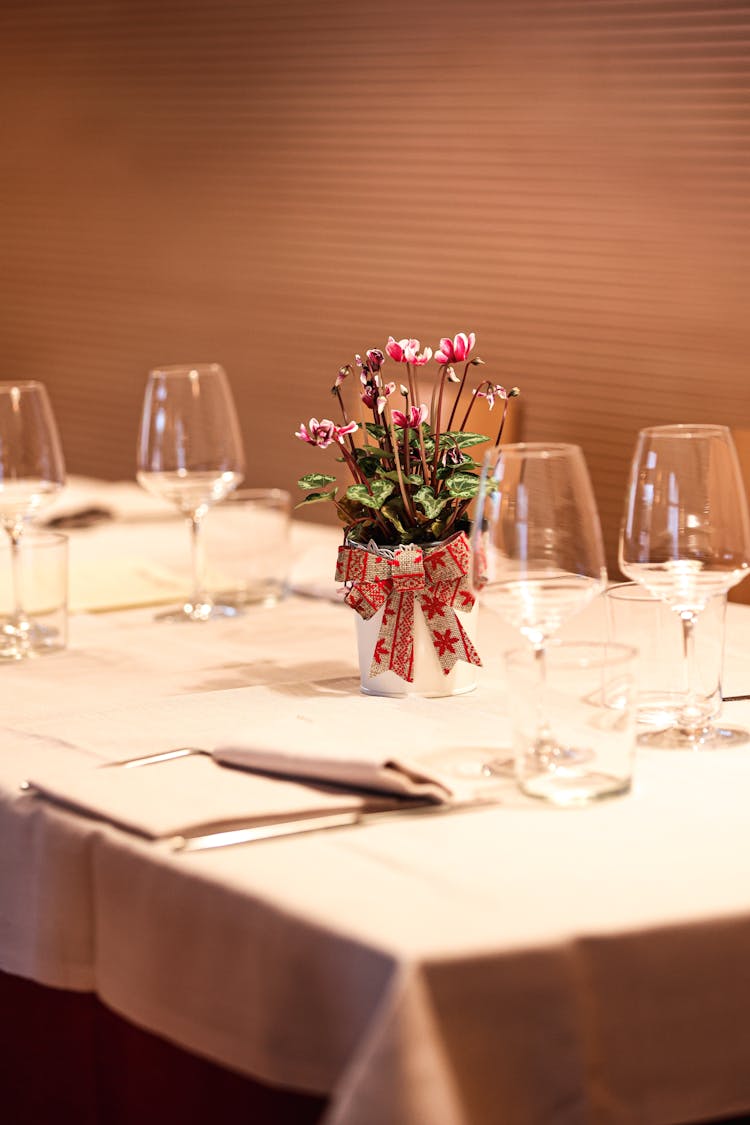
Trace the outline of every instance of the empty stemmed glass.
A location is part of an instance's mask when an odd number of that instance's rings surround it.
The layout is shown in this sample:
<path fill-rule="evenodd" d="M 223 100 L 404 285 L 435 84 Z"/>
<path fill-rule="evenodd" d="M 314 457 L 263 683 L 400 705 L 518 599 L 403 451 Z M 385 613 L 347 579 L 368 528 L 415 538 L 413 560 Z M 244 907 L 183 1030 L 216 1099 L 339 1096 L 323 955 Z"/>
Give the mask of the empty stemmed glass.
<path fill-rule="evenodd" d="M 38 627 L 24 609 L 21 541 L 25 524 L 53 499 L 65 483 L 65 469 L 62 449 L 51 405 L 44 385 L 36 381 L 0 382 L 0 520 L 10 540 L 14 611 L 3 625 L 0 640 L 0 658 L 20 659 L 33 653 L 38 641 L 44 646 L 44 639 L 36 635 Z"/>
<path fill-rule="evenodd" d="M 482 628 L 488 629 L 487 609 L 517 629 L 532 646 L 538 679 L 536 737 L 525 767 L 527 773 L 537 767 L 541 774 L 580 760 L 580 752 L 560 744 L 548 720 L 545 704 L 545 649 L 565 621 L 589 603 L 606 585 L 606 566 L 597 508 L 582 450 L 576 445 L 523 443 L 494 448 L 485 455 L 472 534 L 472 579 L 485 611 Z M 490 774 L 508 765 L 497 760 L 486 763 L 483 771 Z"/>
<path fill-rule="evenodd" d="M 620 539 L 619 565 L 625 574 L 668 604 L 680 619 L 683 639 L 684 699 L 671 728 L 642 735 L 639 740 L 653 746 L 684 748 L 712 747 L 747 741 L 747 732 L 711 725 L 715 707 L 702 689 L 699 664 L 695 649 L 695 623 L 712 596 L 726 597 L 727 591 L 750 571 L 750 518 L 738 459 L 729 429 L 720 425 L 681 424 L 651 427 L 640 431 L 634 453 Z"/>
<path fill-rule="evenodd" d="M 227 377 L 222 367 L 216 363 L 170 366 L 157 369 L 149 374 L 144 397 L 137 457 L 137 480 L 146 490 L 174 504 L 187 519 L 191 532 L 193 588 L 190 598 L 177 610 L 159 614 L 159 619 L 171 621 L 205 621 L 213 617 L 235 615 L 236 608 L 215 604 L 205 589 L 201 521 L 210 507 L 225 498 L 244 478 L 244 456 L 239 425 Z"/>

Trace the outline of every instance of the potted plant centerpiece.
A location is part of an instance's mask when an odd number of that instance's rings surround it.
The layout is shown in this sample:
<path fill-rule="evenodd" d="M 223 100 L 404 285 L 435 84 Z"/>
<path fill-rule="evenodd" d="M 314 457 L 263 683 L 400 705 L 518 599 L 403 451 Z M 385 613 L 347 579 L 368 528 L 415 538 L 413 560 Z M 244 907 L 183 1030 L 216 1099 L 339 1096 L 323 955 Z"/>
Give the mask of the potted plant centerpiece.
<path fill-rule="evenodd" d="M 334 447 L 351 480 L 343 488 L 335 476 L 320 472 L 308 473 L 297 482 L 307 493 L 302 503 L 332 502 L 344 527 L 344 543 L 339 549 L 336 576 L 346 586 L 346 602 L 356 609 L 362 690 L 373 694 L 402 695 L 414 691 L 435 696 L 472 690 L 480 660 L 474 645 L 475 602 L 468 575 L 470 507 L 479 487 L 479 466 L 470 451 L 493 438 L 469 428 L 476 401 L 483 398 L 489 408 L 502 404 L 494 443 L 500 444 L 510 400 L 519 394 L 485 378 L 470 385 L 469 372 L 484 362 L 474 352 L 475 335 L 460 333 L 453 338 L 442 338 L 435 352 L 415 339 L 389 339 L 384 351 L 374 348 L 339 369 L 332 389 L 342 421 L 312 418 L 295 433 L 300 440 L 323 449 Z M 426 395 L 426 367 L 433 359 L 438 371 Z M 403 380 L 389 379 L 391 363 Z"/>

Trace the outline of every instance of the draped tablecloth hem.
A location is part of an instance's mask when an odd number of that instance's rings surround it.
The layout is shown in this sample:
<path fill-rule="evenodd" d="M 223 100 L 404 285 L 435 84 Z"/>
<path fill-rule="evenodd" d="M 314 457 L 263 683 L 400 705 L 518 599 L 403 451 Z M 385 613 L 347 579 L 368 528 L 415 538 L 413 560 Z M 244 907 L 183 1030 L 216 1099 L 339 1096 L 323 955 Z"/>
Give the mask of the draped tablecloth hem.
<path fill-rule="evenodd" d="M 136 1026 L 159 1036 L 190 1053 L 242 1075 L 269 1085 L 327 1098 L 336 1084 L 333 1077 L 323 1077 L 319 1067 L 307 1059 L 295 1058 L 285 1050 L 283 1057 L 247 1043 L 239 1045 L 236 1037 L 229 1035 L 225 1037 L 200 1022 L 182 1018 L 160 1006 L 129 1003 L 126 998 L 108 989 L 98 992 L 99 1000 L 114 1012 Z"/>
<path fill-rule="evenodd" d="M 18 943 L 14 943 L 10 946 L 0 945 L 0 971 L 28 980 L 46 987 L 82 993 L 92 993 L 96 991 L 95 971 L 91 964 L 76 966 L 57 958 L 50 960 L 31 959 L 19 953 Z"/>

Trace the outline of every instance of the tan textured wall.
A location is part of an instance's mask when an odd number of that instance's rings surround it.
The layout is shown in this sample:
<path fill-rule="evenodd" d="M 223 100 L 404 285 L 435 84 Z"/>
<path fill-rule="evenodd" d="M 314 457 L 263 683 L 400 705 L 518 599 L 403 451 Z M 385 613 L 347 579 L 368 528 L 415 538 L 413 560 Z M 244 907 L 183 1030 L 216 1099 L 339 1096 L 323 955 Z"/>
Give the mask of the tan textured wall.
<path fill-rule="evenodd" d="M 581 442 L 591 467 L 612 559 L 628 459 L 635 433 L 643 423 L 699 419 L 750 425 L 747 361 L 750 353 L 749 272 L 750 5 L 746 2 L 615 0 L 417 0 L 358 5 L 342 0 L 158 0 L 5 0 L 0 7 L 0 326 L 2 378 L 39 377 L 50 386 L 71 470 L 111 477 L 132 476 L 136 425 L 145 373 L 156 363 L 215 359 L 225 364 L 235 390 L 248 451 L 250 483 L 287 485 L 321 463 L 290 436 L 301 419 L 329 412 L 331 377 L 354 352 L 411 333 L 434 345 L 440 335 L 474 329 L 489 374 L 523 387 L 525 436 Z"/>

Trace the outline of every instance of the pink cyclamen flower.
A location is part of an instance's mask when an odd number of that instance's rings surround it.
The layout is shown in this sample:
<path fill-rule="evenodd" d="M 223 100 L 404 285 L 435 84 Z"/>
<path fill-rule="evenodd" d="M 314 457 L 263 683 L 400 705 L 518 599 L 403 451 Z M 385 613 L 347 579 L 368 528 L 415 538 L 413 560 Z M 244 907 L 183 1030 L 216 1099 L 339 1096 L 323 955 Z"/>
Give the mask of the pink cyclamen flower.
<path fill-rule="evenodd" d="M 385 408 L 387 398 L 395 391 L 396 387 L 395 382 L 389 382 L 380 388 L 376 403 L 378 414 L 382 414 Z"/>
<path fill-rule="evenodd" d="M 301 422 L 300 430 L 294 433 L 299 439 L 322 448 L 326 448 L 335 441 L 343 444 L 346 435 L 356 432 L 359 425 L 353 421 L 344 426 L 336 426 L 330 419 L 323 419 L 319 421 L 312 417 L 307 426 Z"/>
<path fill-rule="evenodd" d="M 467 359 L 476 342 L 475 333 L 458 333 L 453 340 L 446 338 L 441 338 L 439 347 L 435 354 L 436 363 L 443 364 L 455 362 L 461 362 Z"/>
<path fill-rule="evenodd" d="M 492 409 L 496 398 L 502 401 L 508 398 L 508 394 L 505 388 L 498 384 L 489 384 L 485 390 L 479 388 L 474 392 L 476 396 L 486 398 L 490 410 Z"/>
<path fill-rule="evenodd" d="M 376 372 L 381 369 L 385 359 L 383 352 L 379 349 L 369 349 L 366 353 L 367 362 L 371 371 Z"/>
<path fill-rule="evenodd" d="M 426 364 L 432 357 L 432 350 L 428 346 L 420 354 L 420 343 L 418 339 L 403 339 L 397 342 L 391 335 L 386 346 L 386 351 L 390 358 L 397 362 L 412 363 L 418 366 Z"/>
<path fill-rule="evenodd" d="M 336 427 L 332 420 L 311 418 L 307 426 L 301 422 L 300 429 L 294 434 L 301 440 L 325 449 L 336 439 Z"/>
<path fill-rule="evenodd" d="M 335 438 L 339 443 L 344 444 L 344 438 L 349 435 L 357 432 L 359 428 L 358 423 L 354 421 L 350 421 L 346 425 L 335 427 Z"/>
<path fill-rule="evenodd" d="M 373 409 L 377 401 L 379 390 L 376 384 L 370 380 L 366 380 L 364 376 L 362 378 L 364 386 L 361 396 L 361 400 L 367 409 Z"/>
<path fill-rule="evenodd" d="M 427 418 L 429 412 L 425 403 L 418 406 L 414 406 L 410 407 L 408 414 L 398 410 L 393 410 L 392 415 L 394 424 L 402 428 L 409 428 L 417 430 L 420 426 Z"/>
<path fill-rule="evenodd" d="M 381 378 L 377 374 L 371 377 L 363 371 L 361 379 L 364 388 L 361 395 L 361 400 L 368 409 L 377 408 L 377 413 L 382 414 L 386 404 L 387 398 L 396 390 L 396 385 L 393 381 L 383 385 Z"/>
<path fill-rule="evenodd" d="M 350 364 L 346 364 L 340 368 L 337 374 L 333 390 L 338 388 L 351 373 L 352 368 Z"/>

